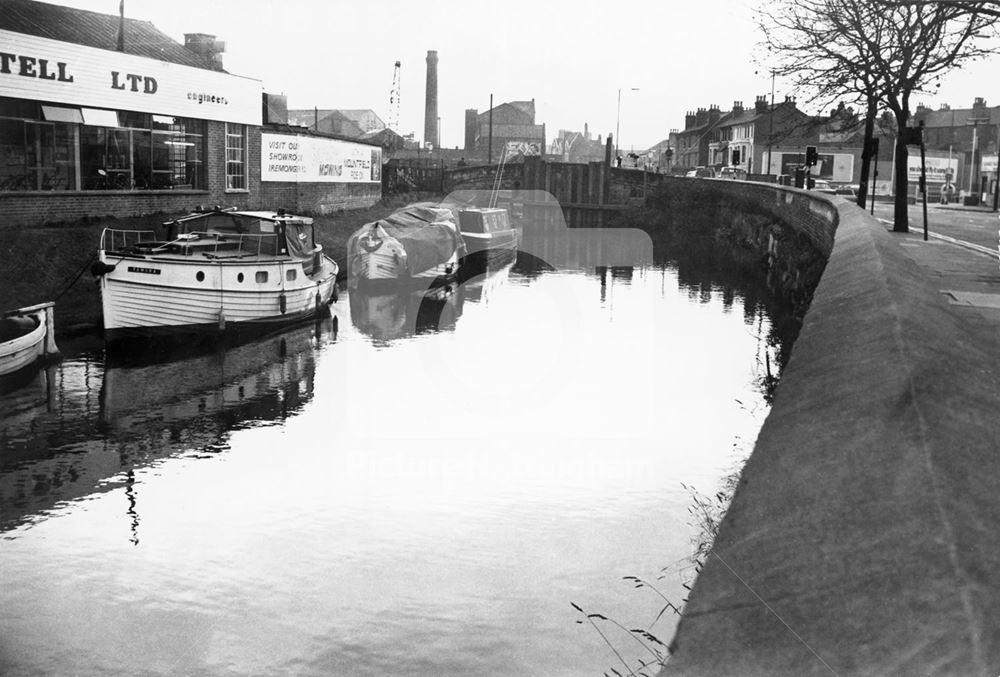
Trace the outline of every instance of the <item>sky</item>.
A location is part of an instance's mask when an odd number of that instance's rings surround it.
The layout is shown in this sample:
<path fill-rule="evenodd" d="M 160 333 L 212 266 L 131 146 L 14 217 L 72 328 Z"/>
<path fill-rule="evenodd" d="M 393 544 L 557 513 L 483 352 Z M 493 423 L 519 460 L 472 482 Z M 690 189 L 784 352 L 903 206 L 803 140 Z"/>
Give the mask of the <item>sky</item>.
<path fill-rule="evenodd" d="M 265 91 L 287 95 L 289 108 L 371 108 L 387 122 L 395 61 L 401 61 L 400 132 L 423 136 L 427 50 L 437 50 L 442 146 L 453 147 L 464 144 L 464 111 L 469 108 L 487 111 L 492 93 L 494 105 L 511 100 L 536 100 L 536 123 L 545 123 L 548 140 L 562 129 L 582 131 L 586 122 L 594 137 L 619 130 L 619 147 L 642 150 L 666 138 L 671 128 L 683 128 L 685 112 L 714 104 L 727 111 L 737 99 L 749 107 L 758 95 L 770 95 L 772 83 L 766 65 L 755 62 L 761 36 L 754 20 L 754 8 L 767 0 L 707 0 L 700 2 L 673 0 L 581 0 L 571 3 L 548 0 L 506 0 L 500 4 L 465 0 L 372 0 L 349 2 L 332 0 L 125 0 L 126 17 L 152 21 L 160 30 L 183 43 L 184 33 L 210 33 L 225 41 L 224 66 L 228 72 L 261 80 Z M 935 96 L 913 100 L 931 106 L 970 107 L 974 98 L 982 95 L 991 106 L 1000 104 L 999 57 L 970 65 L 948 76 Z M 119 0 L 49 0 L 55 3 L 117 15 Z M 778 101 L 789 91 L 780 79 L 774 83 Z"/>

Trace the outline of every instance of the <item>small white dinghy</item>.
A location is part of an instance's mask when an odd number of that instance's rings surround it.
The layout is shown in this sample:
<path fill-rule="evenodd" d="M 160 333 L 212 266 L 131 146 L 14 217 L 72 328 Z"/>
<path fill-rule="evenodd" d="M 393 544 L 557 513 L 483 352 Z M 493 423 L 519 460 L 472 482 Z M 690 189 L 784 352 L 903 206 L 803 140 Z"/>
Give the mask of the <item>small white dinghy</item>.
<path fill-rule="evenodd" d="M 0 320 L 0 376 L 12 374 L 29 366 L 42 359 L 57 357 L 59 353 L 54 340 L 54 303 L 49 302 L 5 312 Z"/>

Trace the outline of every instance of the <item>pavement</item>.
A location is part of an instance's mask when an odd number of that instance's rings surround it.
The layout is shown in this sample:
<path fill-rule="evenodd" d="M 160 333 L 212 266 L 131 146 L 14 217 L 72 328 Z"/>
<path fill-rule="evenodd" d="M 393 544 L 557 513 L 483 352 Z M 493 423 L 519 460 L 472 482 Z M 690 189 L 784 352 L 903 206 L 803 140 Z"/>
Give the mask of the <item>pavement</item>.
<path fill-rule="evenodd" d="M 922 204 L 909 206 L 909 233 L 891 233 L 909 257 L 925 269 L 932 283 L 960 313 L 976 316 L 994 325 L 994 331 L 1000 331 L 1000 228 L 1000 216 L 990 208 L 976 208 L 953 205 L 928 204 L 928 241 L 923 240 L 923 217 Z M 891 203 L 876 203 L 873 215 L 892 232 L 893 207 Z"/>

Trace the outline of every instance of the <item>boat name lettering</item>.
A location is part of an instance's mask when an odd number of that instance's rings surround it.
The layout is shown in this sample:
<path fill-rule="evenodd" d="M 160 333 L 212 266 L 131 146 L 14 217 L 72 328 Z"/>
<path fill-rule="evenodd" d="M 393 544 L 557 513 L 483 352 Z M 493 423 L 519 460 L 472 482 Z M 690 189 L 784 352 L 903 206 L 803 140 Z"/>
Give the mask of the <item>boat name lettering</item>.
<path fill-rule="evenodd" d="M 158 269 L 144 267 L 128 266 L 128 272 L 131 272 L 158 275 L 162 272 Z"/>
<path fill-rule="evenodd" d="M 73 76 L 66 73 L 67 63 L 63 62 L 56 62 L 54 70 L 50 70 L 50 60 L 24 55 L 17 55 L 0 51 L 0 74 L 15 74 L 21 76 L 70 83 L 74 81 Z"/>

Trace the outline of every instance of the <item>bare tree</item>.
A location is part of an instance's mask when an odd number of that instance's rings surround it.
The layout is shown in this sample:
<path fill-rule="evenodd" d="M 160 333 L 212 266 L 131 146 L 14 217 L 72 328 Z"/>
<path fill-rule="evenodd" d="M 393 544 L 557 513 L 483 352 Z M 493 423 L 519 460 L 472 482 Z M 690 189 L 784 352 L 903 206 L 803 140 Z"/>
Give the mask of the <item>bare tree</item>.
<path fill-rule="evenodd" d="M 939 5 L 946 5 L 962 9 L 968 12 L 976 12 L 985 15 L 1000 18 L 1000 0 L 881 0 L 882 4 L 890 6 Z"/>
<path fill-rule="evenodd" d="M 993 36 L 1000 17 L 983 11 L 988 0 L 932 2 L 920 0 L 778 0 L 760 11 L 759 20 L 768 50 L 777 61 L 776 71 L 790 78 L 800 90 L 812 93 L 812 99 L 841 96 L 864 103 L 867 110 L 865 167 L 877 108 L 884 106 L 892 112 L 899 130 L 905 130 L 910 118 L 910 97 L 938 85 L 941 77 L 960 64 L 990 54 L 991 50 L 980 38 Z M 907 232 L 907 135 L 900 132 L 896 138 L 894 231 Z"/>

